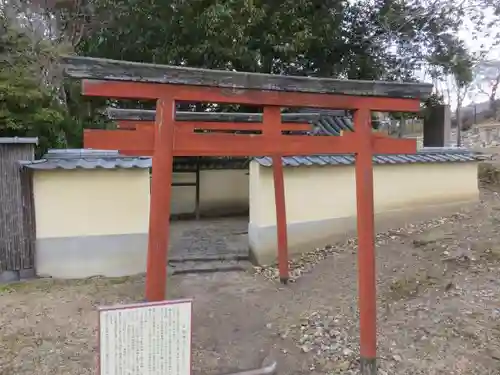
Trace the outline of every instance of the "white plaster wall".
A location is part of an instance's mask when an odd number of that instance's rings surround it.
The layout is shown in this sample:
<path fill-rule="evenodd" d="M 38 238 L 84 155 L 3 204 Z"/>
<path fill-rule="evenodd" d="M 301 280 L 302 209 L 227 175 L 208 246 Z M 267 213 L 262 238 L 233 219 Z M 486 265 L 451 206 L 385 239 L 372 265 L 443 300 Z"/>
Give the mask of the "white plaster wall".
<path fill-rule="evenodd" d="M 415 206 L 443 204 L 449 202 L 470 201 L 478 198 L 477 173 L 477 163 L 437 163 L 433 164 L 412 164 L 374 165 L 374 188 L 375 212 L 382 212 L 403 209 L 410 209 Z M 354 166 L 305 166 L 284 168 L 287 218 L 288 223 L 356 216 L 356 198 Z M 275 225 L 276 221 L 272 168 L 261 167 L 254 160 L 250 167 L 250 221 L 262 226 Z"/>
<path fill-rule="evenodd" d="M 148 170 L 135 169 L 133 170 L 67 170 L 35 171 L 33 175 L 37 228 L 37 238 L 140 233 L 147 233 L 149 217 L 150 182 Z M 202 212 L 233 211 L 237 213 L 249 209 L 249 181 L 248 170 L 208 170 L 200 172 L 200 208 Z M 188 186 L 172 187 L 172 214 L 194 213 L 195 208 L 195 187 Z M 195 182 L 195 173 L 174 173 L 173 182 Z"/>
<path fill-rule="evenodd" d="M 376 230 L 381 231 L 413 221 L 425 220 L 454 212 L 467 202 L 478 201 L 477 163 L 436 163 L 434 164 L 412 164 L 374 165 L 374 189 L 376 224 Z M 288 229 L 288 239 L 289 253 L 294 254 L 310 251 L 317 247 L 325 246 L 347 236 L 355 234 L 356 226 L 356 194 L 354 166 L 306 166 L 284 168 L 286 210 Z M 249 240 L 254 259 L 261 264 L 268 264 L 276 259 L 277 240 L 276 235 L 276 219 L 272 168 L 263 167 L 253 160 L 250 165 L 250 207 Z"/>
<path fill-rule="evenodd" d="M 249 204 L 249 181 L 248 170 L 202 170 L 200 173 L 200 211 L 203 213 L 236 213 L 248 210 Z M 172 201 L 171 206 L 172 214 L 194 214 L 196 201 L 195 186 L 172 186 Z M 173 182 L 196 183 L 196 176 L 194 172 L 192 173 L 173 173 Z"/>
<path fill-rule="evenodd" d="M 150 192 L 149 171 L 145 169 L 89 170 L 80 169 L 76 170 L 65 170 L 33 171 L 33 182 L 37 238 L 50 238 L 124 234 L 147 233 L 149 218 L 149 202 Z"/>

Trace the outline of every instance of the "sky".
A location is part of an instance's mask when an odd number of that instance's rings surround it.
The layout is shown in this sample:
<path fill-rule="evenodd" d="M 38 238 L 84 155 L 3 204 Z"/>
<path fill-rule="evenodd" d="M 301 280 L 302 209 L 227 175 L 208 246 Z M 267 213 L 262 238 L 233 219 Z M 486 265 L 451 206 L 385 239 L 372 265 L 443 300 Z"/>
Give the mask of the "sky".
<path fill-rule="evenodd" d="M 471 51 L 479 53 L 481 50 L 481 44 L 482 44 L 491 50 L 486 57 L 486 59 L 493 60 L 500 60 L 500 46 L 498 46 L 491 48 L 495 41 L 493 35 L 500 33 L 500 24 L 498 24 L 494 27 L 487 30 L 479 40 L 473 40 L 471 30 L 473 27 L 472 22 L 468 21 L 463 25 L 459 34 Z M 465 106 L 475 103 L 483 102 L 488 100 L 488 96 L 473 89 L 472 89 L 466 97 L 463 104 Z M 454 109 L 456 106 L 456 100 L 451 97 L 450 104 Z M 488 22 L 493 21 L 493 17 L 490 17 L 485 20 Z"/>
<path fill-rule="evenodd" d="M 472 30 L 478 29 L 469 19 L 462 26 L 459 35 L 466 44 L 470 51 L 478 53 L 481 49 L 481 45 L 490 46 L 494 43 L 494 39 L 485 34 L 500 34 L 500 23 L 493 27 L 485 30 L 482 38 L 475 40 L 472 35 Z M 481 93 L 476 90 L 471 90 L 464 100 L 463 107 L 470 104 L 483 102 L 488 100 L 487 95 Z M 490 52 L 487 58 L 491 60 L 500 60 L 500 45 Z M 451 97 L 448 101 L 453 110 L 456 106 L 456 94 L 451 92 Z M 426 3 L 430 6 L 441 1 L 445 2 L 447 0 L 418 0 L 422 3 Z M 426 82 L 430 82 L 430 80 L 425 74 L 423 70 L 421 73 L 417 73 L 417 77 Z M 459 2 L 467 6 L 472 4 L 471 0 L 456 0 Z M 493 20 L 493 17 L 485 18 L 485 25 Z M 362 0 L 346 0 L 351 3 L 355 3 Z M 489 10 L 485 10 L 486 16 Z"/>

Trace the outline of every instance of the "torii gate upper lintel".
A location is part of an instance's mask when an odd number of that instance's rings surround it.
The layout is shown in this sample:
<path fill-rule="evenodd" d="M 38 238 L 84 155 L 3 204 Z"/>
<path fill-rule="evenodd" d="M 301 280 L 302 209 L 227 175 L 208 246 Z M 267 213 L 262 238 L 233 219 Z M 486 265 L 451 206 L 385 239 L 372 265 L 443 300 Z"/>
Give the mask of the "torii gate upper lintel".
<path fill-rule="evenodd" d="M 432 88 L 430 84 L 343 80 L 222 71 L 157 65 L 81 57 L 64 57 L 65 74 L 83 80 L 83 95 L 136 99 L 156 99 L 157 103 L 154 125 L 138 127 L 134 130 L 94 130 L 85 132 L 85 147 L 119 150 L 125 153 L 153 156 L 153 165 L 146 288 L 146 297 L 148 301 L 165 300 L 167 257 L 170 210 L 170 191 L 174 156 L 271 156 L 273 161 L 277 226 L 279 275 L 282 282 L 288 281 L 287 236 L 282 156 L 321 154 L 356 154 L 356 188 L 357 204 L 359 305 L 360 315 L 361 373 L 365 375 L 376 375 L 376 288 L 374 234 L 373 170 L 372 161 L 373 154 L 416 153 L 415 140 L 399 140 L 372 133 L 371 125 L 371 111 L 394 112 L 419 112 L 421 102 L 430 95 Z M 282 122 L 281 107 L 309 107 L 354 110 L 354 132 L 337 137 L 290 135 L 285 132 L 294 126 Z M 175 101 L 230 103 L 263 106 L 262 122 L 255 123 L 191 121 L 182 121 L 175 117 Z M 196 131 L 197 129 L 214 130 L 259 130 L 262 134 L 255 135 Z M 302 128 L 308 124 L 298 123 Z"/>

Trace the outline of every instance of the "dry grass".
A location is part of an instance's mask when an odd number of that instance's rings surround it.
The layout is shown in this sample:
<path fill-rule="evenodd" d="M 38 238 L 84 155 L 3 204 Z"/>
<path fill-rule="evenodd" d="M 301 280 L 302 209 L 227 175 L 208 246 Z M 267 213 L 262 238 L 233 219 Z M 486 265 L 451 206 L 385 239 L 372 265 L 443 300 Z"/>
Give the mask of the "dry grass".
<path fill-rule="evenodd" d="M 95 365 L 96 337 L 96 306 L 100 304 L 130 302 L 140 297 L 142 291 L 140 278 L 128 278 L 112 279 L 95 278 L 86 280 L 70 281 L 38 280 L 1 286 L 0 292 L 0 374 L 91 374 Z"/>
<path fill-rule="evenodd" d="M 406 299 L 414 297 L 421 294 L 428 288 L 434 286 L 438 283 L 438 279 L 435 277 L 430 275 L 426 272 L 421 272 L 413 275 L 402 277 L 396 279 L 390 284 L 389 289 L 388 297 L 394 300 Z"/>
<path fill-rule="evenodd" d="M 497 162 L 481 162 L 478 167 L 478 178 L 481 184 L 494 185 L 500 185 L 500 165 L 497 160 Z"/>

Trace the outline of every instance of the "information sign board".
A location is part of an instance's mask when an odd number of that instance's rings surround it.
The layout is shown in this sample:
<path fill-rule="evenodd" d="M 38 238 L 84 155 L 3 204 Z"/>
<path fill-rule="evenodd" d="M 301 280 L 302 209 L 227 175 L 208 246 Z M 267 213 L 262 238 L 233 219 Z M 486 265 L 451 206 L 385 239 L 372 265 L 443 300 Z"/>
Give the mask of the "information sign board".
<path fill-rule="evenodd" d="M 191 334 L 192 300 L 177 300 L 116 306 L 99 308 L 99 375 L 190 375 L 191 369 Z"/>

